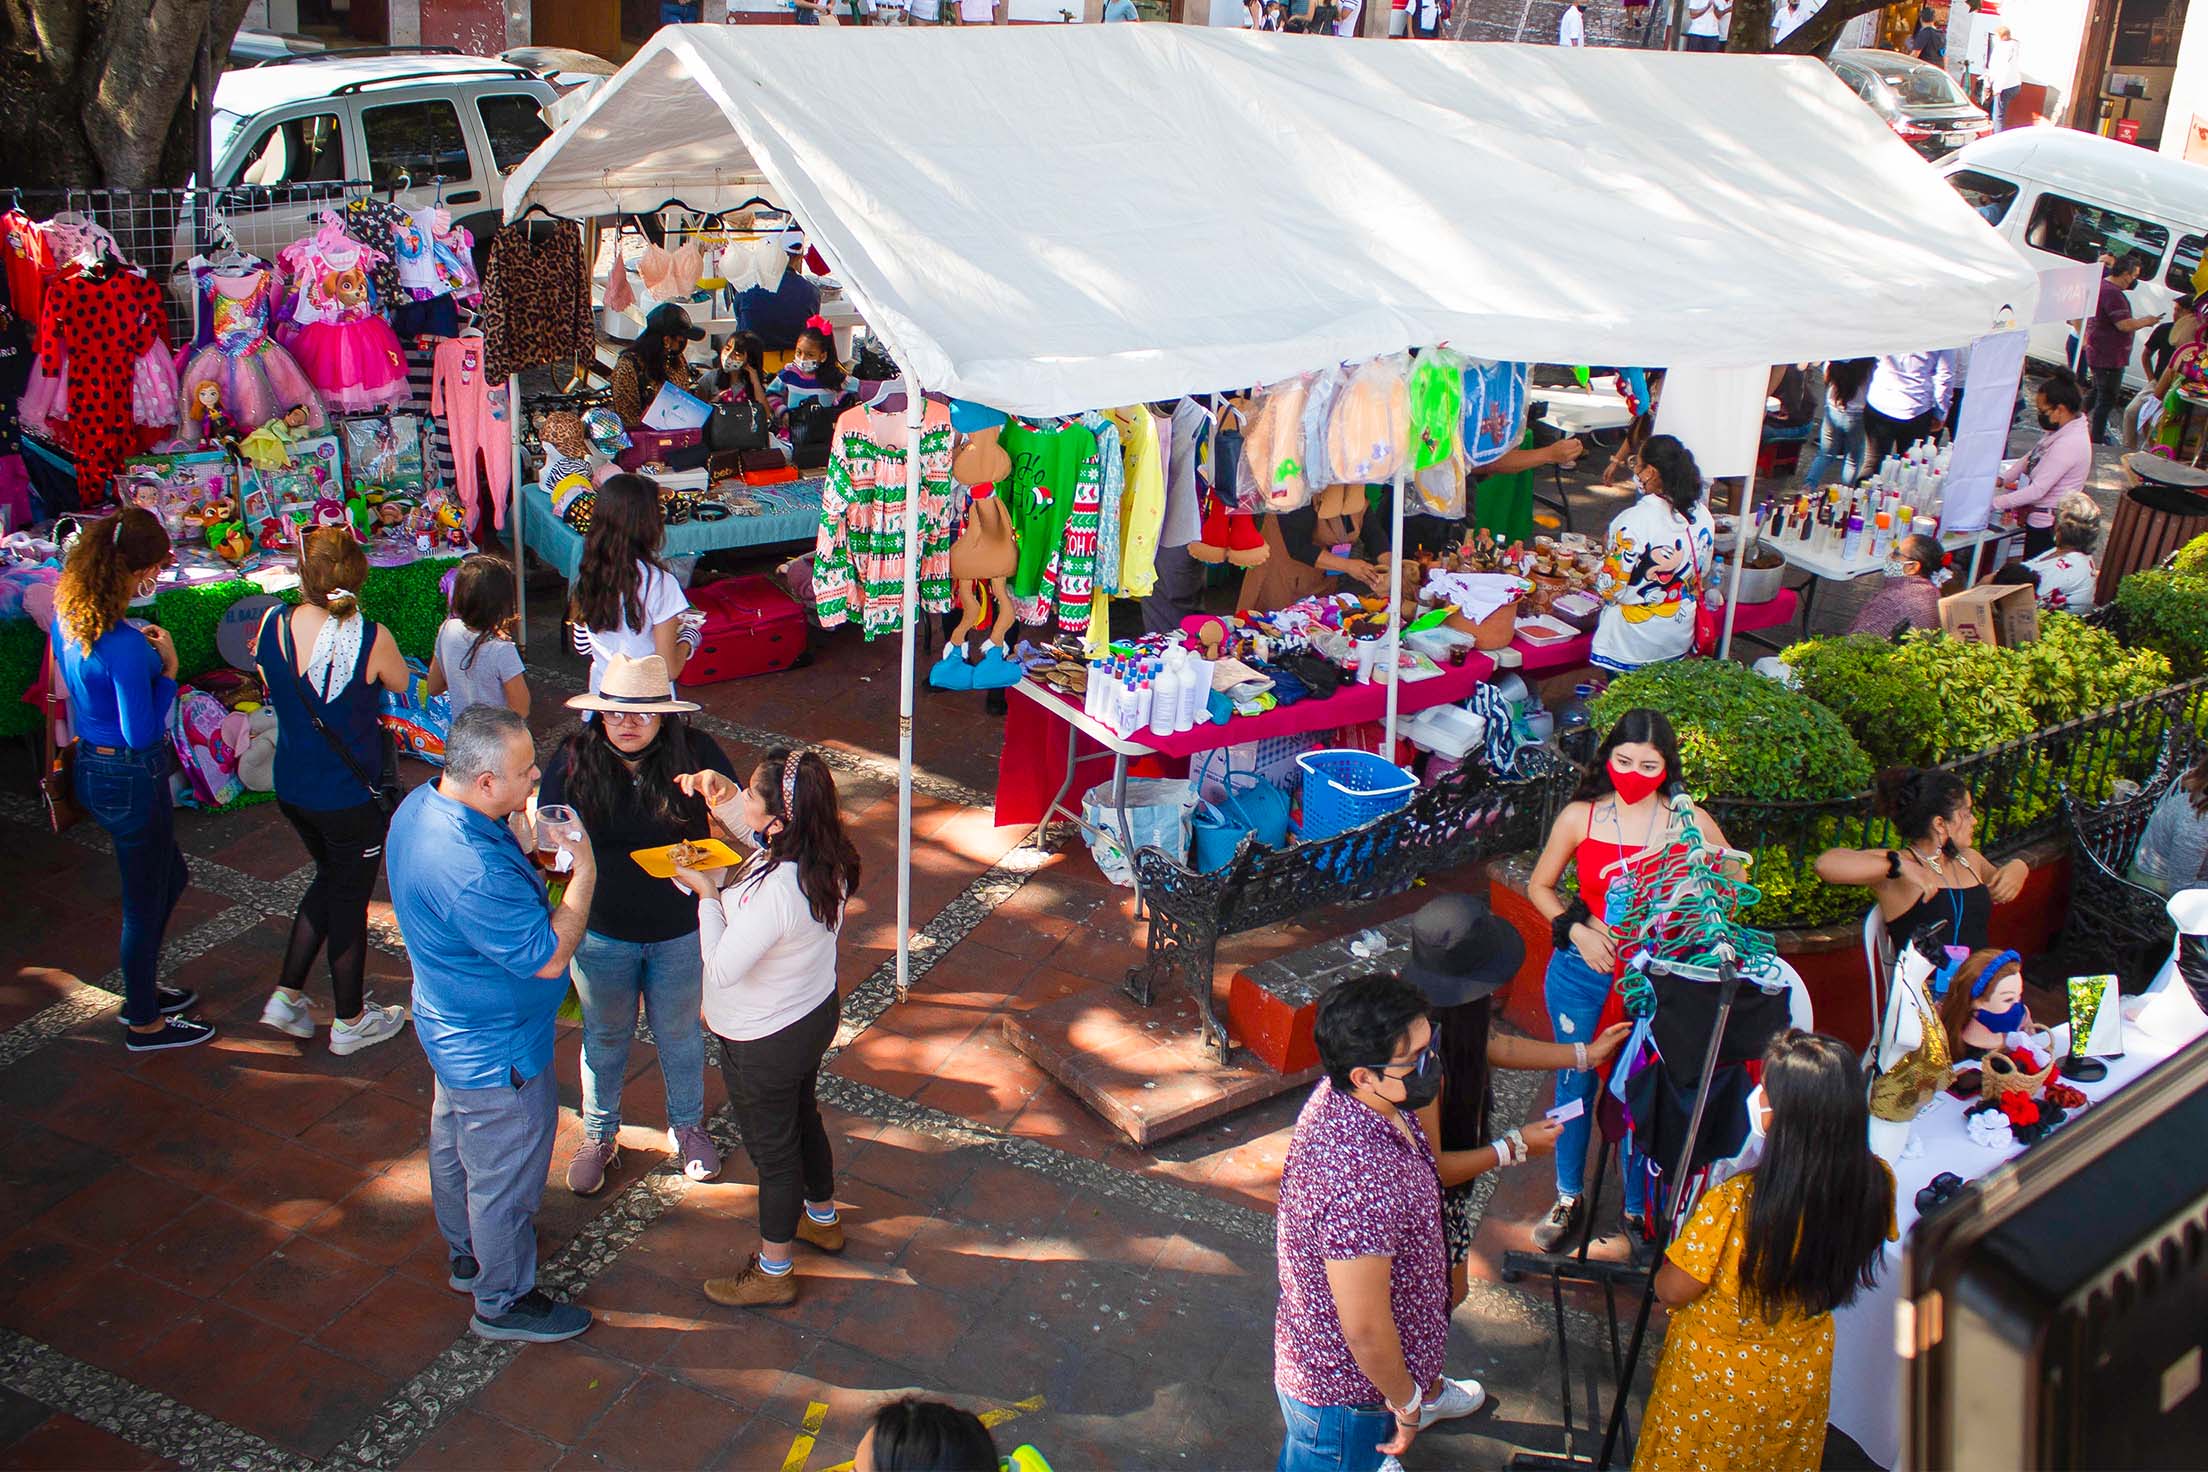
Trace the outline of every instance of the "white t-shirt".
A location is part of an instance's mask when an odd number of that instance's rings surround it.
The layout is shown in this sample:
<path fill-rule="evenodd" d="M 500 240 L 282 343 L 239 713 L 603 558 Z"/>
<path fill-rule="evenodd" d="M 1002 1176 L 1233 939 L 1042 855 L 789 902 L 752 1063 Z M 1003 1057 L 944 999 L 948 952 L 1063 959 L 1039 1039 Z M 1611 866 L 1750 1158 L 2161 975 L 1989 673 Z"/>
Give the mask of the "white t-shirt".
<path fill-rule="evenodd" d="M 2026 561 L 2025 565 L 2038 578 L 2038 601 L 2042 607 L 2081 615 L 2093 610 L 2097 573 L 2089 555 L 2075 550 L 2051 550 Z"/>
<path fill-rule="evenodd" d="M 1803 0 L 1798 4 L 1789 5 L 1788 0 L 1778 0 L 1771 11 L 1773 40 L 1774 44 L 1783 40 L 1815 16 L 1822 8 L 1824 0 Z"/>
<path fill-rule="evenodd" d="M 1709 0 L 1708 7 L 1701 15 L 1694 14 L 1695 0 L 1688 0 L 1689 17 L 1685 29 L 1687 35 L 1724 37 L 1728 34 L 1732 12 L 1732 0 Z"/>
<path fill-rule="evenodd" d="M 1579 5 L 1573 4 L 1566 7 L 1559 22 L 1558 45 L 1570 48 L 1583 48 L 1585 44 L 1584 13 Z"/>
<path fill-rule="evenodd" d="M 660 569 L 639 564 L 643 575 L 642 598 L 646 616 L 641 630 L 624 626 L 610 630 L 579 630 L 578 642 L 587 641 L 591 664 L 588 688 L 596 694 L 611 657 L 616 654 L 638 659 L 657 652 L 652 631 L 660 624 L 683 613 L 689 606 L 682 587 L 672 575 Z"/>
<path fill-rule="evenodd" d="M 960 0 L 960 14 L 963 22 L 969 24 L 994 24 L 996 16 L 996 0 Z"/>
<path fill-rule="evenodd" d="M 499 637 L 485 638 L 477 648 L 477 634 L 455 616 L 441 625 L 436 642 L 436 653 L 444 669 L 452 717 L 475 705 L 506 705 L 505 681 L 525 672 L 522 658 L 512 641 Z"/>
<path fill-rule="evenodd" d="M 1660 495 L 1644 494 L 1610 523 L 1604 560 L 1594 586 L 1604 601 L 1593 643 L 1593 662 L 1618 671 L 1686 655 L 1692 648 L 1696 618 L 1714 555 L 1714 524 L 1705 499 L 1685 519 Z"/>
<path fill-rule="evenodd" d="M 908 0 L 908 11 L 910 19 L 917 22 L 932 24 L 940 22 L 941 13 L 941 0 Z"/>
<path fill-rule="evenodd" d="M 1358 33 L 1358 25 L 1362 7 L 1362 0 L 1338 0 L 1338 16 L 1336 26 L 1336 35 L 1343 37 L 1355 37 Z"/>
<path fill-rule="evenodd" d="M 836 929 L 818 923 L 798 883 L 797 865 L 784 861 L 755 882 L 740 875 L 716 898 L 699 901 L 700 942 L 704 961 L 703 1013 L 707 1027 L 720 1037 L 742 1042 L 768 1037 L 803 1018 L 836 992 Z"/>
<path fill-rule="evenodd" d="M 1989 47 L 1987 70 L 1988 84 L 1996 94 L 2021 86 L 2020 44 L 2013 38 L 2007 40 L 1993 39 Z"/>

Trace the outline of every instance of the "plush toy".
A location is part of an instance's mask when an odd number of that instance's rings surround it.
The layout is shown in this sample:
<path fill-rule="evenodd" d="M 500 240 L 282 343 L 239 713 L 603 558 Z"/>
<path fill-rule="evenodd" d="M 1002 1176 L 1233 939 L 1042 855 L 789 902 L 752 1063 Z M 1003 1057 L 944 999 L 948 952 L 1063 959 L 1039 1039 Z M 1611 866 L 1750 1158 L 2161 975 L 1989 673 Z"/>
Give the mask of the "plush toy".
<path fill-rule="evenodd" d="M 306 408 L 300 405 L 280 417 L 271 419 L 238 442 L 237 451 L 257 468 L 266 471 L 290 468 L 294 463 L 290 445 L 306 433 L 309 416 Z"/>
<path fill-rule="evenodd" d="M 243 721 L 243 744 L 238 747 L 237 778 L 248 791 L 261 792 L 273 791 L 273 769 L 277 739 L 277 718 L 272 710 L 262 705 L 249 712 L 234 712 L 225 723 L 226 729 L 231 721 Z"/>
<path fill-rule="evenodd" d="M 198 384 L 187 410 L 187 418 L 194 431 L 188 438 L 195 447 L 235 451 L 239 437 L 239 429 L 223 405 L 221 385 L 209 379 Z"/>
<path fill-rule="evenodd" d="M 1019 565 L 1016 532 L 996 488 L 1010 479 L 1013 467 L 999 437 L 1005 421 L 1001 414 L 964 402 L 954 405 L 954 424 L 962 433 L 951 459 L 952 478 L 969 489 L 967 523 L 950 551 L 950 570 L 962 613 L 940 661 L 930 673 L 929 682 L 938 688 L 1001 688 L 1018 682 L 1019 668 L 1007 655 L 1004 642 L 1016 616 L 1007 583 Z M 968 662 L 968 641 L 994 609 L 994 615 L 976 663 Z"/>
<path fill-rule="evenodd" d="M 228 562 L 236 564 L 245 560 L 254 550 L 253 544 L 246 535 L 244 523 L 236 521 L 208 523 L 206 530 L 207 541 L 211 550 Z"/>
<path fill-rule="evenodd" d="M 446 545 L 455 548 L 463 548 L 467 545 L 464 521 L 458 508 L 448 501 L 436 509 L 433 519 L 438 535 Z"/>

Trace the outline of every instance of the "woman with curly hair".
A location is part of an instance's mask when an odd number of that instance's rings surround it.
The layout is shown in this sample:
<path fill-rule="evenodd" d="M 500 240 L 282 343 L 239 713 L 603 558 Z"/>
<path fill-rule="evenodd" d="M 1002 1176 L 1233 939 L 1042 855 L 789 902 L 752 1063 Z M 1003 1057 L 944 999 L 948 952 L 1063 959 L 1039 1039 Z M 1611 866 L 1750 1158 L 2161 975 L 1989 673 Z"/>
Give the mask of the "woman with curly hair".
<path fill-rule="evenodd" d="M 50 653 L 54 681 L 65 689 L 75 731 L 74 800 L 111 838 L 122 882 L 121 966 L 126 994 L 122 1012 L 126 1047 L 135 1053 L 180 1048 L 210 1041 L 216 1029 L 184 1015 L 197 1004 L 196 993 L 157 984 L 159 953 L 165 928 L 190 878 L 174 834 L 168 721 L 177 695 L 177 654 L 165 629 L 125 619 L 132 600 L 152 595 L 160 570 L 171 561 L 171 541 L 155 515 L 133 506 L 84 530 L 71 545 L 56 590 Z"/>

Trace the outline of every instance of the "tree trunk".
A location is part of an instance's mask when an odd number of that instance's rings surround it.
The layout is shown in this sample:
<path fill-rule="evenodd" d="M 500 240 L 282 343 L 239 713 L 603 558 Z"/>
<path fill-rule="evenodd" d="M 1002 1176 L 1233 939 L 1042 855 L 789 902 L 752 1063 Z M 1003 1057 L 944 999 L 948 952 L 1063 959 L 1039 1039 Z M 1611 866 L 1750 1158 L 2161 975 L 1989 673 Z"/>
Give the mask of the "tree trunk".
<path fill-rule="evenodd" d="M 28 187 L 109 187 L 137 189 L 182 184 L 193 167 L 195 123 L 190 98 L 200 36 L 212 34 L 219 70 L 249 0 L 0 0 L 0 155 L 13 163 L 7 182 Z"/>

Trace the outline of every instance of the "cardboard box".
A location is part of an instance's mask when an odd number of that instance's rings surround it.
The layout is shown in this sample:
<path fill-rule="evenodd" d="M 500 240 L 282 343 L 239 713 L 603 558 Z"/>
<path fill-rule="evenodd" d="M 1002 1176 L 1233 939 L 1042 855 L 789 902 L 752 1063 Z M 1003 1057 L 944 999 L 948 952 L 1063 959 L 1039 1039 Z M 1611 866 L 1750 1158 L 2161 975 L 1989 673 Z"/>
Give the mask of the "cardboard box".
<path fill-rule="evenodd" d="M 1942 629 L 1951 637 L 1998 647 L 2013 648 L 2035 641 L 2039 633 L 2037 596 L 2033 588 L 2026 586 L 1982 585 L 1940 599 Z"/>

